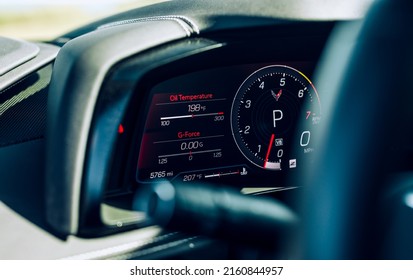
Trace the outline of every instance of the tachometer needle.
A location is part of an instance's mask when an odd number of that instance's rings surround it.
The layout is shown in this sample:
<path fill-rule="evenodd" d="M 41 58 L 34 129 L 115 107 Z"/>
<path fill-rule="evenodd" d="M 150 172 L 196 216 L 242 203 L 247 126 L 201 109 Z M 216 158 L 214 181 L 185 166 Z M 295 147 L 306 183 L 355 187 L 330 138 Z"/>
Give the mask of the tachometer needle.
<path fill-rule="evenodd" d="M 271 152 L 272 147 L 274 140 L 275 136 L 276 135 L 272 134 L 270 140 L 266 155 L 263 167 L 266 168 L 267 163 L 269 158 L 269 156 Z"/>

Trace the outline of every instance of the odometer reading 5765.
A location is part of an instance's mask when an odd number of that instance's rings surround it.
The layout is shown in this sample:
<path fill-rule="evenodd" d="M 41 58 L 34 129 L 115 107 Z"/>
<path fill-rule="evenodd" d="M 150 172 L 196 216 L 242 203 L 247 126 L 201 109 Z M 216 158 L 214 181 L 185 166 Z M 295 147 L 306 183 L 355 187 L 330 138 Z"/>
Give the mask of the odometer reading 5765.
<path fill-rule="evenodd" d="M 298 70 L 284 65 L 275 65 L 262 68 L 250 75 L 240 86 L 232 104 L 231 121 L 232 134 L 237 145 L 242 154 L 253 164 L 263 169 L 274 170 L 295 169 L 306 160 L 306 155 L 312 153 L 314 149 L 312 134 L 315 126 L 319 123 L 321 114 L 320 102 L 316 89 L 308 78 Z"/>

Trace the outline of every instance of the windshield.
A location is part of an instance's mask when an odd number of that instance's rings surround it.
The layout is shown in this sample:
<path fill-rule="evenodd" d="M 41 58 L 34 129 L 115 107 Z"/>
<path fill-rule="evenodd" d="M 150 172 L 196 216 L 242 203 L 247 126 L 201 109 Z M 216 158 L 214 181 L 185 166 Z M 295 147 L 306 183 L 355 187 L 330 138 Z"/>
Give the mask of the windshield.
<path fill-rule="evenodd" d="M 166 0 L 67 0 L 13 0 L 0 2 L 0 36 L 32 40 L 45 41 L 53 39 L 63 34 L 76 28 L 91 22 L 110 15 L 127 10 L 165 1 Z"/>

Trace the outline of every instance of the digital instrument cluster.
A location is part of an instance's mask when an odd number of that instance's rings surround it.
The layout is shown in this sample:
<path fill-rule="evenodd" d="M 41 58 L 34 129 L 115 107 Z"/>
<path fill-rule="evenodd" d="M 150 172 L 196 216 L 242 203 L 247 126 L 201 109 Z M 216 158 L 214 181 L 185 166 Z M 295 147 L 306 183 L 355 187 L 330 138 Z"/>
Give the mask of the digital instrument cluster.
<path fill-rule="evenodd" d="M 295 184 L 302 165 L 309 163 L 316 149 L 313 136 L 314 129 L 321 120 L 321 110 L 320 99 L 316 89 L 308 77 L 313 68 L 310 62 L 293 63 L 254 64 L 225 67 L 204 70 L 183 75 L 159 83 L 150 90 L 147 114 L 140 145 L 136 176 L 138 182 L 145 183 L 162 180 L 189 182 L 196 181 L 215 181 L 236 185 L 263 186 L 270 183 L 290 181 Z"/>

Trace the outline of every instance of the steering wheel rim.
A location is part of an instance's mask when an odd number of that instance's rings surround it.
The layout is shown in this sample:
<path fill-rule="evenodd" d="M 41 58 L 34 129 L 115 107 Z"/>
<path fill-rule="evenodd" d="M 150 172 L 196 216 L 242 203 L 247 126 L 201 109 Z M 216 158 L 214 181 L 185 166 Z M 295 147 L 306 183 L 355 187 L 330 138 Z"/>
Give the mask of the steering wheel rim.
<path fill-rule="evenodd" d="M 303 222 L 302 236 L 303 248 L 302 257 L 307 259 L 369 259 L 386 258 L 383 252 L 383 242 L 386 237 L 386 229 L 382 214 L 383 209 L 381 199 L 388 180 L 394 170 L 389 170 L 389 166 L 403 158 L 405 151 L 401 149 L 412 134 L 409 123 L 413 113 L 409 106 L 413 100 L 412 96 L 408 94 L 409 74 L 412 65 L 413 31 L 408 27 L 413 25 L 413 5 L 408 1 L 383 0 L 375 2 L 366 16 L 365 20 L 359 23 L 345 24 L 339 28 L 329 43 L 319 69 L 316 81 L 320 93 L 324 93 L 323 100 L 323 123 L 318 130 L 319 155 L 306 174 L 308 184 L 301 201 Z"/>

